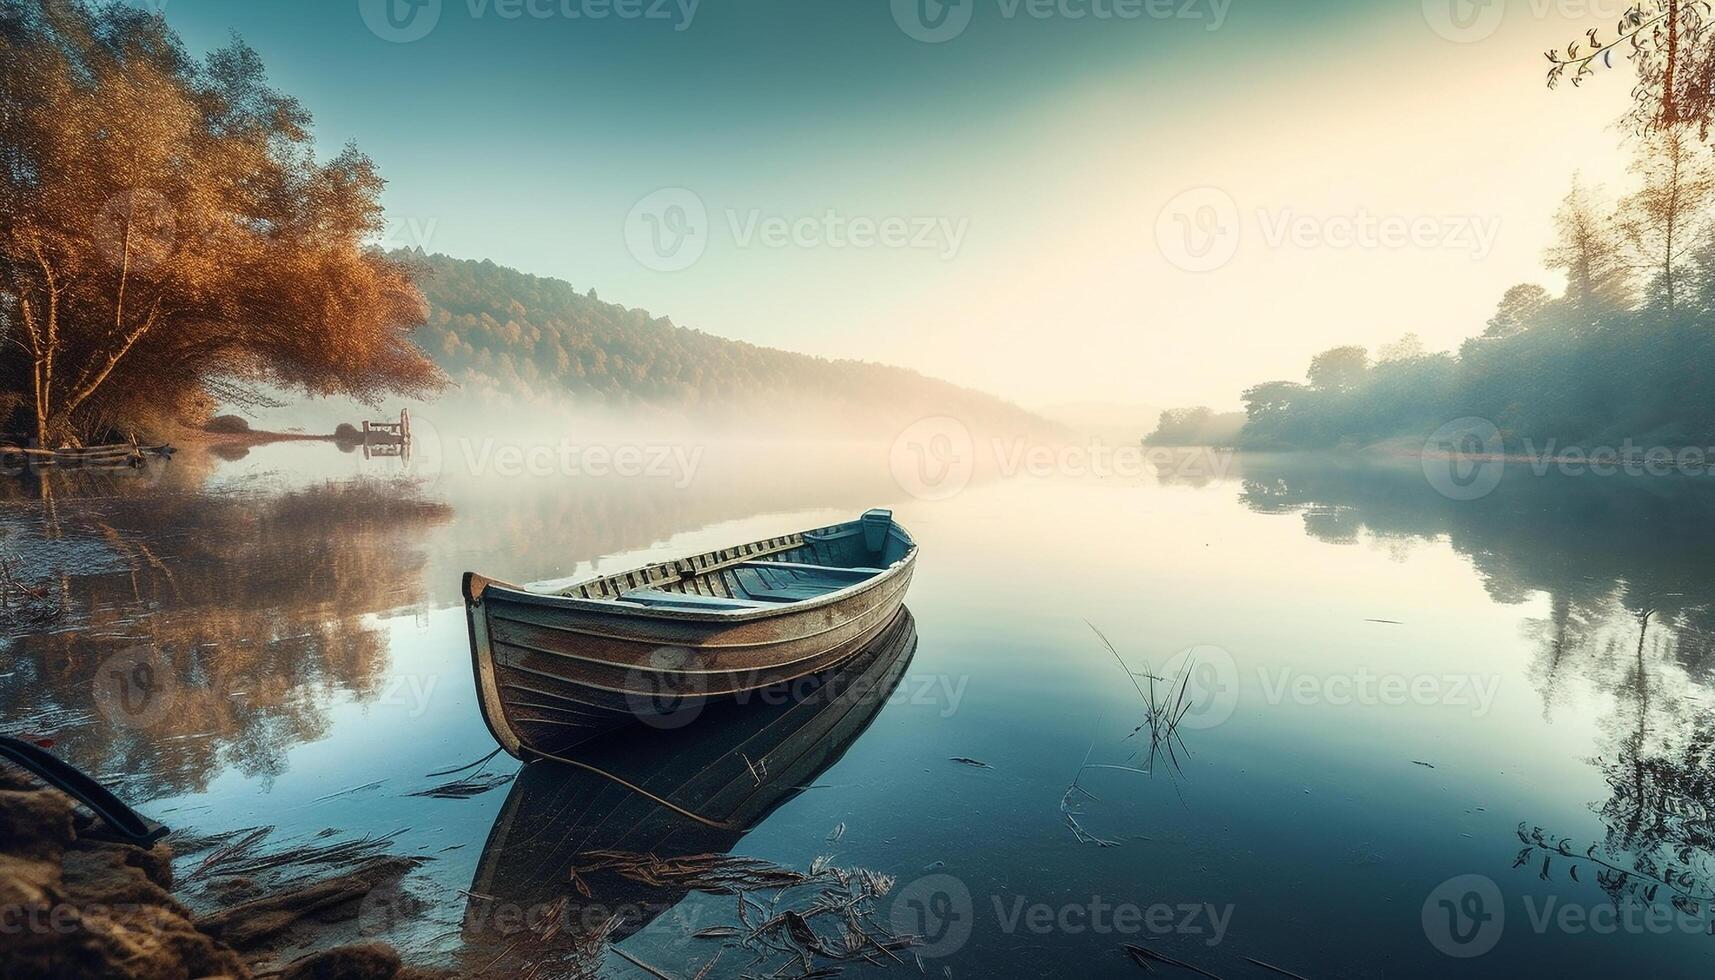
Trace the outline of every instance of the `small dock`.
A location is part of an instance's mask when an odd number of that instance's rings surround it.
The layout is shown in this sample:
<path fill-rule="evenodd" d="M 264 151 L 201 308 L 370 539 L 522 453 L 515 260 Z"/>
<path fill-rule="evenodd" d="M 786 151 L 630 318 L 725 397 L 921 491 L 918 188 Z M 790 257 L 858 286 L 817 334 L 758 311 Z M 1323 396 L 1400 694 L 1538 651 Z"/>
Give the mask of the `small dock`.
<path fill-rule="evenodd" d="M 362 425 L 363 449 L 365 458 L 400 456 L 408 456 L 411 437 L 409 409 L 401 409 L 398 422 L 365 420 Z"/>

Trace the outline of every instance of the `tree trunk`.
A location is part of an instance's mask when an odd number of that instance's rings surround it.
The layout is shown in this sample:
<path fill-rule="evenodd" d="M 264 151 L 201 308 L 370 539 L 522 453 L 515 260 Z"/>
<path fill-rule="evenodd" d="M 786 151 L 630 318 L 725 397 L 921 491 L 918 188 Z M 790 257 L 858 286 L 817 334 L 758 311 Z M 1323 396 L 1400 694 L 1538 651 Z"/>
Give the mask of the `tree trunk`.
<path fill-rule="evenodd" d="M 35 411 L 37 427 L 36 438 L 36 445 L 41 448 L 47 448 L 47 427 L 46 392 L 44 388 L 42 366 L 38 357 L 34 370 L 35 394 Z"/>

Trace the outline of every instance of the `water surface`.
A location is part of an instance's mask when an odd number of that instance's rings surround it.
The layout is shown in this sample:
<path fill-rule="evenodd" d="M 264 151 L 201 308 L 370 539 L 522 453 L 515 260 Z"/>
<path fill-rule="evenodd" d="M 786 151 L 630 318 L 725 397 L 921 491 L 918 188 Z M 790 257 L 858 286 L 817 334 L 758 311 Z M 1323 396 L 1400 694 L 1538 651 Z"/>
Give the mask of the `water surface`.
<path fill-rule="evenodd" d="M 65 618 L 12 636 L 0 680 L 6 730 L 46 739 L 173 827 L 198 835 L 270 826 L 269 846 L 388 835 L 387 849 L 428 859 L 404 884 L 410 908 L 365 917 L 364 928 L 431 960 L 487 964 L 497 938 L 467 919 L 483 867 L 518 867 L 516 855 L 485 847 L 508 812 L 558 813 L 538 801 L 571 790 L 500 757 L 481 771 L 490 788 L 459 799 L 416 796 L 494 748 L 476 710 L 458 577 L 465 569 L 547 584 L 847 518 L 870 506 L 891 506 L 923 548 L 908 604 L 918 640 L 896 684 L 779 795 L 757 827 L 712 847 L 805 870 L 820 856 L 898 878 L 878 915 L 929 932 L 924 968 L 957 976 L 1141 973 L 1120 950 L 1131 941 L 1224 976 L 1269 976 L 1248 957 L 1311 977 L 1447 976 L 1448 972 L 1709 975 L 1715 701 L 1711 702 L 1714 486 L 1695 479 L 1539 477 L 1520 469 L 1479 501 L 1439 496 L 1416 468 L 1305 457 L 1235 459 L 1219 479 L 986 479 L 945 500 L 916 500 L 890 478 L 886 447 L 704 447 L 694 474 L 624 478 L 474 475 L 462 452 L 408 466 L 287 443 L 226 461 L 191 453 L 145 478 L 12 487 L 0 524 L 20 567 L 65 597 Z M 649 918 L 618 940 L 627 952 L 674 975 L 693 976 L 720 944 L 689 933 L 732 918 L 732 899 L 670 890 L 638 901 Z M 1173 759 L 1152 758 L 1145 723 L 1150 674 L 1160 688 L 1190 677 Z M 848 967 L 849 974 L 917 971 L 907 963 Z M 749 958 L 734 953 L 712 975 L 739 975 Z M 536 816 L 533 847 L 556 831 Z M 609 954 L 607 973 L 637 972 Z M 565 838 L 589 831 L 570 815 Z"/>

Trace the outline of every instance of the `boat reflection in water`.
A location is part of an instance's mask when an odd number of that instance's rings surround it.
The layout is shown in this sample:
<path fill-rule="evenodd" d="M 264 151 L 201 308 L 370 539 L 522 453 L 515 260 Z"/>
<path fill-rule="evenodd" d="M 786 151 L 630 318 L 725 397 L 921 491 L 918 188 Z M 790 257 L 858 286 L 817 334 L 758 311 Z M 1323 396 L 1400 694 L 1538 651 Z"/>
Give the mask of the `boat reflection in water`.
<path fill-rule="evenodd" d="M 628 852 L 664 858 L 722 855 L 732 850 L 747 832 L 832 766 L 875 718 L 897 684 L 917 647 L 915 624 L 909 610 L 902 609 L 880 635 L 838 669 L 754 693 L 745 700 L 710 704 L 691 726 L 674 731 L 635 725 L 582 744 L 570 754 L 583 767 L 545 760 L 524 765 L 491 831 L 471 887 L 463 935 L 470 952 L 491 948 L 530 964 L 588 942 L 617 941 L 638 931 L 684 899 L 690 890 L 682 885 L 653 886 L 607 870 L 575 874 L 580 857 L 594 851 Z"/>

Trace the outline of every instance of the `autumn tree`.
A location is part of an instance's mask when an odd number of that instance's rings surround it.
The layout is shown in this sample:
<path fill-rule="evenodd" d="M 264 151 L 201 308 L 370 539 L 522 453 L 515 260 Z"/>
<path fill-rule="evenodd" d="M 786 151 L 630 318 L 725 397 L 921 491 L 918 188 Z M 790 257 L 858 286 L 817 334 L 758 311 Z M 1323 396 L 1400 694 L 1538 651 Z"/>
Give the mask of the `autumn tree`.
<path fill-rule="evenodd" d="M 1567 281 L 1565 298 L 1576 320 L 1585 327 L 1607 313 L 1629 308 L 1633 298 L 1632 282 L 1622 237 L 1618 235 L 1612 215 L 1596 191 L 1586 188 L 1575 178 L 1572 188 L 1555 216 L 1556 241 L 1545 251 L 1544 264 L 1565 273 Z"/>
<path fill-rule="evenodd" d="M 1699 146 L 1685 126 L 1657 130 L 1639 143 L 1630 170 L 1641 178 L 1640 188 L 1623 202 L 1628 235 L 1646 267 L 1655 268 L 1655 286 L 1667 314 L 1672 317 L 1676 310 L 1676 274 L 1691 246 L 1711 204 L 1715 202 L 1715 162 L 1706 148 Z"/>
<path fill-rule="evenodd" d="M 259 57 L 242 42 L 193 60 L 161 16 L 120 4 L 0 0 L 0 330 L 0 389 L 10 396 L 14 427 L 27 427 L 42 443 L 76 441 L 116 430 L 164 423 L 215 401 L 259 401 L 270 385 L 373 402 L 386 393 L 419 394 L 439 386 L 442 376 L 407 337 L 426 312 L 409 267 L 366 246 L 381 231 L 380 180 L 372 161 L 350 146 L 325 163 L 317 161 L 304 108 L 268 86 Z"/>
<path fill-rule="evenodd" d="M 1545 53 L 1550 64 L 1546 79 L 1550 89 L 1567 80 L 1575 87 L 1600 71 L 1630 64 L 1636 75 L 1631 105 L 1622 121 L 1629 131 L 1642 135 L 1689 126 L 1697 129 L 1699 139 L 1705 139 L 1715 115 L 1715 12 L 1706 0 L 1656 0 L 1629 6 L 1608 31 L 1594 25 L 1579 39 Z"/>

